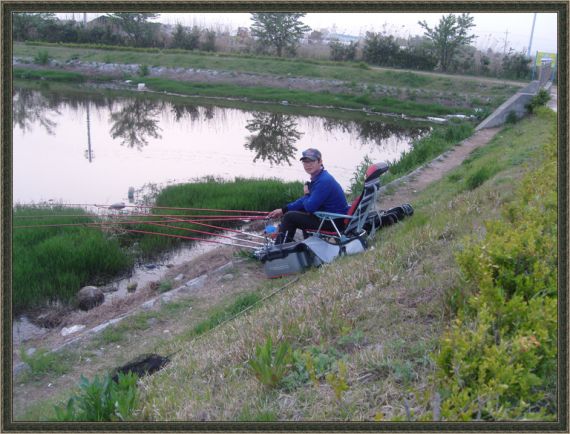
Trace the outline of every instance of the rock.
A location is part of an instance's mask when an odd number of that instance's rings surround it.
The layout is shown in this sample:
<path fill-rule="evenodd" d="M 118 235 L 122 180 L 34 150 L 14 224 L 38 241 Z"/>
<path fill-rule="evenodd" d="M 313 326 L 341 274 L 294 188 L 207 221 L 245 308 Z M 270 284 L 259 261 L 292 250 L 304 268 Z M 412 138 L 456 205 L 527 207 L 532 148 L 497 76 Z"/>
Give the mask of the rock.
<path fill-rule="evenodd" d="M 128 293 L 131 293 L 136 291 L 138 284 L 137 282 L 132 282 L 128 284 L 126 289 Z"/>
<path fill-rule="evenodd" d="M 226 281 L 230 281 L 231 280 L 234 278 L 234 275 L 230 273 L 226 274 L 222 276 L 222 280 Z"/>
<path fill-rule="evenodd" d="M 183 278 L 184 280 L 184 274 L 180 273 L 182 274 L 180 274 L 174 278 L 174 281 L 178 282 L 182 280 Z"/>
<path fill-rule="evenodd" d="M 117 284 L 111 284 L 101 288 L 101 291 L 104 293 L 110 293 L 115 292 L 119 290 L 119 288 Z"/>
<path fill-rule="evenodd" d="M 85 286 L 78 292 L 77 296 L 79 308 L 82 310 L 87 311 L 103 303 L 105 298 L 104 294 L 102 290 L 94 286 Z"/>
<path fill-rule="evenodd" d="M 62 337 L 63 336 L 66 336 L 71 334 L 76 333 L 82 330 L 87 326 L 84 325 L 74 325 L 70 327 L 64 327 L 61 332 Z"/>

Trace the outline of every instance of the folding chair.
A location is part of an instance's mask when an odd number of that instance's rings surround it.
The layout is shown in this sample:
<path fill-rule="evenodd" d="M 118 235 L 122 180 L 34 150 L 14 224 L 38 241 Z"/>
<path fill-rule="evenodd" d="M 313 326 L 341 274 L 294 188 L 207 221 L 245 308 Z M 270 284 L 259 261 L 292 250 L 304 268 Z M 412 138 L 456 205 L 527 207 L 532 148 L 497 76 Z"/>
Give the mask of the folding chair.
<path fill-rule="evenodd" d="M 389 164 L 382 162 L 370 166 L 366 171 L 363 191 L 352 203 L 346 215 L 326 212 L 317 211 L 314 214 L 321 219 L 320 227 L 311 234 L 323 238 L 328 238 L 332 237 L 338 244 L 342 245 L 356 238 L 367 236 L 367 238 L 373 239 L 377 229 L 381 224 L 381 216 L 376 207 L 380 185 L 380 176 L 389 169 Z M 335 219 L 344 218 L 345 229 L 341 232 L 335 223 Z M 323 226 L 328 220 L 336 231 L 327 231 L 321 230 Z"/>

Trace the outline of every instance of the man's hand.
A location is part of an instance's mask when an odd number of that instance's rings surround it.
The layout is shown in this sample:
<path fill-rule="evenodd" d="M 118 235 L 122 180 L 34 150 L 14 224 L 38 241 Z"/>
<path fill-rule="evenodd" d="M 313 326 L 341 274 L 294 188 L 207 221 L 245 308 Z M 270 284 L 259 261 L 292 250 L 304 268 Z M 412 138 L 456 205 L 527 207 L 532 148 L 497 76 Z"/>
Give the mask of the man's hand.
<path fill-rule="evenodd" d="M 283 214 L 283 212 L 281 208 L 277 208 L 269 213 L 267 216 L 269 219 L 278 218 L 282 216 Z"/>

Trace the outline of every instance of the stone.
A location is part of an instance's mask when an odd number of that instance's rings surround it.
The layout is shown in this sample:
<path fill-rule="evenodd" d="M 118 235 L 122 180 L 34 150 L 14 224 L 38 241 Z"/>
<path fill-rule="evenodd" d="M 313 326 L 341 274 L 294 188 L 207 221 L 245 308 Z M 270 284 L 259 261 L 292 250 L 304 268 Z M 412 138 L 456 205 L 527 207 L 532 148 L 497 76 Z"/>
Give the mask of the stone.
<path fill-rule="evenodd" d="M 117 284 L 109 284 L 109 285 L 102 287 L 101 290 L 104 293 L 109 293 L 116 292 L 120 289 L 119 288 Z"/>
<path fill-rule="evenodd" d="M 85 286 L 77 293 L 78 305 L 81 310 L 87 311 L 103 303 L 105 298 L 104 294 L 102 290 L 94 286 Z"/>
<path fill-rule="evenodd" d="M 70 327 L 64 327 L 61 332 L 62 337 L 63 336 L 66 336 L 71 334 L 76 333 L 84 329 L 85 329 L 86 326 L 84 325 L 74 325 Z"/>

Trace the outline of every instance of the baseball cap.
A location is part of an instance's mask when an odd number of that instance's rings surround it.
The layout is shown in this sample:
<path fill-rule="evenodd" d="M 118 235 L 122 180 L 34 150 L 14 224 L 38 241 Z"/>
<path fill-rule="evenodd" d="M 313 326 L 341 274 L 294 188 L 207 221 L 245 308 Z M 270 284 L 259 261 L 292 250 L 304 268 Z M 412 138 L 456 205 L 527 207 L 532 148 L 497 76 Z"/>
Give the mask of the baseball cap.
<path fill-rule="evenodd" d="M 322 158 L 321 154 L 319 150 L 314 148 L 310 148 L 302 152 L 302 156 L 300 160 L 302 161 L 306 159 L 308 159 L 314 161 L 322 159 Z"/>

